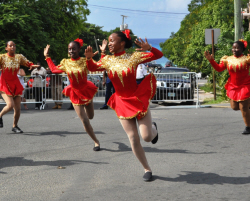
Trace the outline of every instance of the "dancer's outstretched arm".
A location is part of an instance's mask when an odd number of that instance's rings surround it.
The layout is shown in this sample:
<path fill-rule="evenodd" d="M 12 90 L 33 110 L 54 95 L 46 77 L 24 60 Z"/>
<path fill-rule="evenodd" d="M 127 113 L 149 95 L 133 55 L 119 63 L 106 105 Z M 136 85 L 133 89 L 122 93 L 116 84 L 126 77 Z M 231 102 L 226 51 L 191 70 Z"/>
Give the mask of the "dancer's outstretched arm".
<path fill-rule="evenodd" d="M 85 50 L 85 56 L 87 59 L 86 64 L 87 62 L 87 66 L 90 72 L 91 71 L 102 71 L 106 69 L 104 68 L 102 68 L 101 60 L 98 62 L 97 63 L 92 60 L 92 56 L 93 57 L 98 53 L 97 50 L 94 54 L 93 51 L 93 50 L 91 46 L 88 46 Z"/>
<path fill-rule="evenodd" d="M 101 57 L 102 59 L 104 55 L 105 57 L 105 53 L 107 45 L 107 41 L 105 38 L 102 42 L 102 45 L 99 45 L 99 47 L 101 51 Z"/>
<path fill-rule="evenodd" d="M 144 52 L 140 53 L 142 54 L 142 58 L 146 58 L 145 59 L 145 60 L 143 59 L 143 61 L 139 63 L 145 63 L 149 62 L 153 60 L 156 60 L 162 57 L 163 55 L 163 53 L 159 50 L 153 47 L 148 43 L 147 39 L 146 37 L 144 42 L 140 37 L 138 41 L 138 39 L 136 39 L 135 43 L 139 46 L 141 47 L 136 49 L 138 51 L 150 51 L 150 53 Z"/>
<path fill-rule="evenodd" d="M 46 48 L 44 48 L 44 55 L 48 64 L 49 67 L 52 73 L 56 74 L 60 74 L 64 72 L 63 70 L 60 70 L 57 68 L 61 66 L 56 66 L 53 62 L 51 58 L 49 56 L 49 51 L 50 45 L 47 44 Z"/>
<path fill-rule="evenodd" d="M 221 64 L 217 64 L 214 59 L 212 54 L 209 53 L 209 51 L 205 51 L 204 54 L 205 58 L 210 62 L 212 66 L 216 71 L 221 72 L 226 69 L 226 66 L 222 60 L 220 63 Z"/>

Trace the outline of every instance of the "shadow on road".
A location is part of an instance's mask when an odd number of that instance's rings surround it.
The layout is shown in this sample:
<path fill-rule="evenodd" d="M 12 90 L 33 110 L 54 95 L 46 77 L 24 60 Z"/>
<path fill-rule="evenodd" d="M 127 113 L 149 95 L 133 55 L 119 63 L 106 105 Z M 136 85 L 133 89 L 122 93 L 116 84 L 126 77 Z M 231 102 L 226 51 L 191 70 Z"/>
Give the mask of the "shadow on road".
<path fill-rule="evenodd" d="M 163 177 L 155 175 L 154 178 L 154 180 L 160 180 L 172 182 L 185 182 L 191 184 L 205 184 L 209 185 L 220 184 L 220 185 L 227 184 L 238 184 L 236 185 L 246 184 L 250 183 L 250 176 L 248 177 L 233 177 L 221 176 L 215 173 L 194 172 L 193 172 L 185 172 L 188 174 L 184 175 L 179 175 L 178 177 L 174 178 Z"/>
<path fill-rule="evenodd" d="M 213 154 L 217 152 L 202 152 L 198 153 L 194 152 L 191 152 L 187 150 L 175 149 L 161 149 L 149 147 L 143 147 L 144 151 L 147 152 L 165 153 L 176 153 L 193 154 Z M 112 143 L 118 144 L 118 148 L 119 149 L 115 150 L 104 148 L 101 149 L 103 150 L 113 152 L 121 152 L 132 151 L 132 149 L 125 144 L 123 143 L 118 142 L 114 142 Z"/>
<path fill-rule="evenodd" d="M 7 134 L 16 135 L 21 135 L 36 136 L 43 136 L 50 135 L 54 136 L 53 135 L 62 137 L 66 137 L 68 135 L 73 135 L 88 134 L 85 131 L 81 132 L 77 132 L 61 131 L 50 131 L 48 132 L 33 132 L 17 133 L 9 133 Z M 104 132 L 100 131 L 95 131 L 95 134 L 105 134 Z"/>
<path fill-rule="evenodd" d="M 28 159 L 23 158 L 25 157 L 7 157 L 5 158 L 0 158 L 0 169 L 9 167 L 22 166 L 44 166 L 42 165 L 51 166 L 56 166 L 54 167 L 63 166 L 70 166 L 81 163 L 90 163 L 99 165 L 100 164 L 109 164 L 106 162 L 96 162 L 92 161 L 74 160 L 65 160 L 47 161 L 35 161 Z M 0 174 L 7 174 L 4 172 L 0 171 Z"/>

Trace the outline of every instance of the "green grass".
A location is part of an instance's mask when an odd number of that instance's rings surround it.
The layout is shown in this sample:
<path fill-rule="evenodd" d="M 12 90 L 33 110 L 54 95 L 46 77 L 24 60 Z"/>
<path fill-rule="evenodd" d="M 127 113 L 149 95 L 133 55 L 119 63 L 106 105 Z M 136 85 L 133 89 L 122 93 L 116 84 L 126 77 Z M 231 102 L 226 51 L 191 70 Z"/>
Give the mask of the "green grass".
<path fill-rule="evenodd" d="M 217 87 L 216 89 L 216 100 L 212 99 L 214 98 L 206 99 L 204 100 L 203 104 L 207 105 L 209 104 L 213 104 L 226 103 L 229 101 L 225 100 L 224 96 L 223 98 L 220 91 Z M 198 88 L 208 93 L 212 92 L 213 94 L 213 85 L 212 83 L 208 83 L 203 86 L 201 86 Z"/>
<path fill-rule="evenodd" d="M 228 103 L 228 101 L 223 98 L 220 94 L 217 94 L 216 96 L 216 100 L 212 99 L 214 98 L 210 99 L 205 99 L 203 102 L 204 105 L 216 104 L 223 103 Z"/>

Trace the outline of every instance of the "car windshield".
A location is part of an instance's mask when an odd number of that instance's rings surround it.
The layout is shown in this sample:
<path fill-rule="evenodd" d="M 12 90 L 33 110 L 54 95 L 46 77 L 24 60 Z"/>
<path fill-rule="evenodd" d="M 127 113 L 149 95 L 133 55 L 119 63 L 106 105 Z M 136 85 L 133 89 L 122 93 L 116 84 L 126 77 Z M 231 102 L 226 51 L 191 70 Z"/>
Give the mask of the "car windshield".
<path fill-rule="evenodd" d="M 169 69 L 170 68 L 165 68 L 161 70 L 160 73 L 171 73 L 171 75 L 166 75 L 170 78 L 174 78 L 187 79 L 189 78 L 189 74 L 185 74 L 188 72 L 191 72 L 187 69 L 182 69 L 178 68 L 174 69 L 173 68 Z M 158 75 L 161 76 L 163 75 Z"/>

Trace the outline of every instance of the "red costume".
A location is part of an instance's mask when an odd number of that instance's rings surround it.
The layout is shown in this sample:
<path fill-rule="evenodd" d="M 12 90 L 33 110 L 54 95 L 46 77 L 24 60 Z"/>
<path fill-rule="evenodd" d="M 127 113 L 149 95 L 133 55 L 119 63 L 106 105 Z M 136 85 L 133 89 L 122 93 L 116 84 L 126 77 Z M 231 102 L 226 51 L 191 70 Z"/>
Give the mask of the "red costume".
<path fill-rule="evenodd" d="M 3 92 L 9 96 L 13 96 L 13 97 L 22 95 L 24 89 L 19 80 L 17 76 L 17 74 L 20 68 L 20 65 L 28 67 L 34 65 L 33 63 L 29 61 L 21 54 L 15 54 L 14 56 L 10 56 L 7 54 L 1 54 L 0 57 L 0 67 L 2 71 L 0 78 L 0 91 Z"/>
<path fill-rule="evenodd" d="M 87 80 L 88 69 L 87 68 L 86 62 L 86 58 L 80 57 L 76 60 L 72 59 L 63 59 L 60 64 L 61 65 L 55 66 L 54 64 L 51 59 L 52 58 L 47 58 L 46 60 L 52 72 L 52 73 L 59 74 L 65 72 L 67 73 L 69 79 L 71 84 L 64 89 L 62 93 L 67 96 L 70 97 L 71 102 L 75 105 L 87 105 L 93 98 L 97 91 L 97 87 L 91 82 Z"/>
<path fill-rule="evenodd" d="M 228 69 L 229 74 L 230 76 L 225 86 L 225 88 L 227 91 L 227 96 L 231 99 L 235 101 L 243 101 L 249 98 L 250 98 L 250 77 L 249 73 L 250 63 L 250 57 L 242 55 L 240 57 L 232 56 L 225 56 L 221 58 L 220 63 L 221 64 L 218 64 L 213 60 L 210 61 L 211 64 L 216 71 L 220 72 L 226 69 Z"/>
<path fill-rule="evenodd" d="M 155 93 L 156 89 L 156 79 L 154 75 L 150 74 L 142 81 L 140 85 L 137 85 L 136 80 L 136 71 L 137 67 L 140 63 L 144 63 L 161 58 L 163 56 L 162 52 L 154 48 L 153 47 L 150 53 L 140 52 L 136 52 L 132 54 L 128 54 L 124 51 L 120 53 L 103 57 L 100 61 L 96 63 L 91 60 L 87 60 L 88 70 L 93 71 L 106 70 L 110 79 L 113 84 L 115 89 L 115 93 L 109 98 L 108 104 L 116 113 L 119 119 L 130 119 L 136 117 L 140 119 L 146 115 L 149 105 L 150 101 L 153 97 Z"/>

